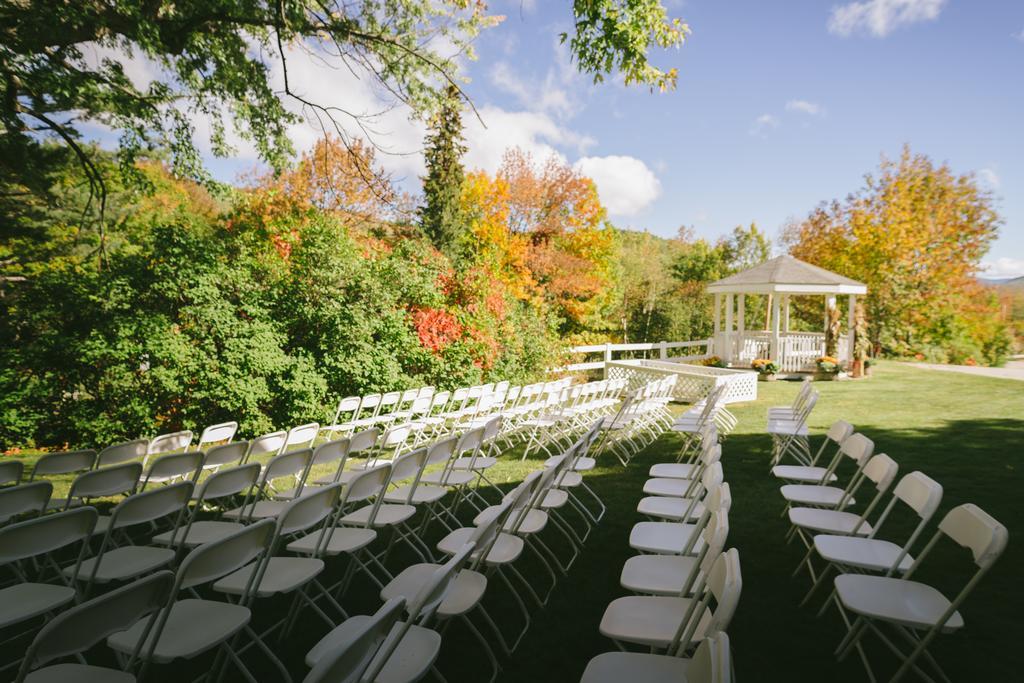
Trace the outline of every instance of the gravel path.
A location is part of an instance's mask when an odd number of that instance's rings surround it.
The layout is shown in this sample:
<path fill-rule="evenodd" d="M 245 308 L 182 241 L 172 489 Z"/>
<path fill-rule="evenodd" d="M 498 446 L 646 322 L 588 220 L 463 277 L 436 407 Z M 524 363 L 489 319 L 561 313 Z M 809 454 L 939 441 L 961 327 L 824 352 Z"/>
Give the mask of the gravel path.
<path fill-rule="evenodd" d="M 1024 360 L 1010 360 L 1002 367 L 991 367 L 921 363 L 906 363 L 911 366 L 925 369 L 952 372 L 1015 380 L 1024 381 Z"/>

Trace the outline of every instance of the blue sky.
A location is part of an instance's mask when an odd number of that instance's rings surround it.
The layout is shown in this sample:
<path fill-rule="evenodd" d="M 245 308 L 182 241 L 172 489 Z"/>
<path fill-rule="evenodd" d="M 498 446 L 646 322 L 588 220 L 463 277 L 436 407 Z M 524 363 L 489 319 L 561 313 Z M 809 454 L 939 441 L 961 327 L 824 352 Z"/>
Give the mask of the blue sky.
<path fill-rule="evenodd" d="M 541 158 L 554 153 L 592 177 L 615 225 L 671 236 L 684 224 L 710 240 L 752 220 L 774 236 L 788 219 L 802 217 L 821 201 L 843 197 L 861 187 L 864 174 L 876 168 L 882 154 L 897 157 L 904 143 L 961 173 L 972 172 L 994 195 L 1005 224 L 986 261 L 989 276 L 1024 276 L 1024 0 L 666 0 L 672 14 L 688 21 L 693 33 L 683 48 L 653 55 L 656 64 L 679 68 L 678 90 L 658 95 L 638 87 L 625 88 L 615 76 L 599 86 L 575 70 L 557 36 L 571 27 L 571 0 L 490 0 L 491 13 L 507 17 L 498 27 L 483 32 L 476 43 L 477 62 L 463 61 L 470 80 L 466 88 L 482 119 L 466 114 L 467 166 L 495 171 L 507 146 L 519 146 Z M 317 102 L 367 114 L 382 111 L 381 92 L 355 74 L 291 53 L 288 62 L 291 87 Z M 397 106 L 372 120 L 377 142 L 391 153 L 378 156 L 382 164 L 406 189 L 416 192 L 424 169 L 421 150 L 425 127 Z M 230 181 L 259 162 L 247 141 L 236 138 L 237 153 L 230 159 L 206 158 L 216 177 Z M 105 52 L 123 61 L 126 71 L 141 87 L 160 73 L 154 63 Z M 302 122 L 290 131 L 299 149 L 310 148 L 321 133 Z M 200 115 L 194 119 L 201 147 L 210 127 Z M 117 136 L 98 127 L 91 134 L 111 145 Z M 271 79 L 280 83 L 279 67 L 271 65 Z M 96 59 L 106 50 L 94 46 Z"/>
<path fill-rule="evenodd" d="M 569 25 L 568 0 L 492 1 L 491 10 L 508 15 L 503 24 L 481 36 L 468 90 L 478 106 L 542 113 L 571 135 L 564 141 L 538 136 L 539 145 L 551 144 L 572 163 L 582 158 L 628 157 L 640 161 L 655 178 L 655 197 L 626 159 L 592 165 L 610 177 L 598 185 L 604 195 L 640 195 L 633 202 L 617 197 L 614 204 L 625 209 L 611 218 L 619 225 L 671 236 L 681 224 L 693 226 L 699 235 L 714 239 L 738 224 L 754 221 L 774 235 L 787 218 L 800 217 L 822 200 L 842 197 L 861 186 L 862 176 L 877 166 L 881 154 L 896 156 L 904 143 L 959 172 L 976 172 L 980 182 L 994 193 L 1005 224 L 987 260 L 1000 275 L 1024 275 L 1024 2 L 964 0 L 878 0 L 853 3 L 696 0 L 670 4 L 670 11 L 688 22 L 693 32 L 683 49 L 656 56 L 657 63 L 679 67 L 679 88 L 661 95 L 611 82 L 596 86 L 569 71 L 556 36 Z M 627 166 L 618 178 L 613 167 Z"/>

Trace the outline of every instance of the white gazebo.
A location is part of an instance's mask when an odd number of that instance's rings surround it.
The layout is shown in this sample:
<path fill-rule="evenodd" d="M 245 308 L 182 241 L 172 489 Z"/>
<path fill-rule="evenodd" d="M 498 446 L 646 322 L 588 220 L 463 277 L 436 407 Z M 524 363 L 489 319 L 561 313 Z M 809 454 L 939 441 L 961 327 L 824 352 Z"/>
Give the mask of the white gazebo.
<path fill-rule="evenodd" d="M 838 340 L 839 359 L 848 363 L 852 360 L 856 297 L 867 293 L 866 285 L 787 255 L 775 258 L 709 285 L 708 291 L 714 295 L 714 353 L 727 362 L 746 365 L 756 358 L 769 358 L 778 364 L 782 372 L 799 372 L 813 369 L 815 359 L 823 355 L 829 310 L 836 307 L 837 296 L 849 296 L 846 331 Z M 824 324 L 822 332 L 790 332 L 790 296 L 824 296 Z M 746 295 L 766 295 L 768 300 L 767 329 L 747 329 L 746 312 Z M 725 305 L 724 326 L 722 318 L 723 299 Z"/>

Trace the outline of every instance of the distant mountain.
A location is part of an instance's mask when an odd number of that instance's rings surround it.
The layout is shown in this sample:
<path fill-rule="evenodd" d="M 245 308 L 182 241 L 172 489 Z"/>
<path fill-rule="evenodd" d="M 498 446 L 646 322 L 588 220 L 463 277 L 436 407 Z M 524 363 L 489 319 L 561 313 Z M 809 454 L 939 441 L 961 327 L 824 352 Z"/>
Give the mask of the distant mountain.
<path fill-rule="evenodd" d="M 1001 278 L 997 279 L 989 278 L 978 278 L 979 282 L 985 285 L 1004 288 L 1019 289 L 1024 289 L 1024 276 L 1013 278 Z"/>

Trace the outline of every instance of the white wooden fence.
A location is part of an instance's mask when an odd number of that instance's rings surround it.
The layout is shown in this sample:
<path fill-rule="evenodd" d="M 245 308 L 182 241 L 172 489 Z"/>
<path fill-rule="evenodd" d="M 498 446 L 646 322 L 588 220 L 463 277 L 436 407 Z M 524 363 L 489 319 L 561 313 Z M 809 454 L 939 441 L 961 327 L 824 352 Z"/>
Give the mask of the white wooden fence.
<path fill-rule="evenodd" d="M 643 359 L 669 361 L 699 360 L 710 356 L 712 341 L 708 339 L 695 341 L 621 344 L 603 344 L 578 346 L 568 349 L 569 353 L 591 354 L 600 353 L 602 356 L 600 360 L 570 364 L 559 369 L 559 371 L 573 372 L 605 368 L 606 363 L 618 360 L 627 360 L 636 359 L 636 354 L 640 354 Z M 630 358 L 624 358 L 624 354 L 630 354 Z"/>
<path fill-rule="evenodd" d="M 682 362 L 636 359 L 609 362 L 605 364 L 606 376 L 612 379 L 628 379 L 628 389 L 633 389 L 653 380 L 660 379 L 667 375 L 675 375 L 677 379 L 673 392 L 673 398 L 679 401 L 693 403 L 703 398 L 717 385 L 727 385 L 723 400 L 727 403 L 757 400 L 757 373 L 753 371 L 695 365 Z"/>

